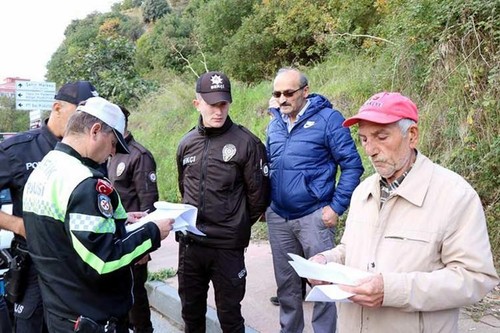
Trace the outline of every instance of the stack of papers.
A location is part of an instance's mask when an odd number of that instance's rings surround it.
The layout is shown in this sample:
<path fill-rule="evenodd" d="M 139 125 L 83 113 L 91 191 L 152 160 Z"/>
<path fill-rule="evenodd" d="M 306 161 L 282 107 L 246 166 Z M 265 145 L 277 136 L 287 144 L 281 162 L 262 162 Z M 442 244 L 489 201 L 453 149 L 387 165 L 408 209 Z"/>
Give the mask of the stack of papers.
<path fill-rule="evenodd" d="M 372 275 L 371 273 L 332 262 L 325 265 L 317 263 L 307 260 L 300 256 L 291 253 L 287 253 L 293 261 L 288 261 L 300 277 L 329 282 L 333 284 L 327 285 L 322 285 L 314 286 L 307 296 L 305 301 L 319 301 L 323 302 L 348 301 L 348 297 L 355 295 L 339 288 L 337 284 L 349 285 L 353 286 L 357 284 L 359 280 Z"/>
<path fill-rule="evenodd" d="M 156 210 L 142 218 L 138 221 L 132 224 L 127 225 L 126 229 L 128 233 L 140 227 L 145 223 L 162 219 L 171 218 L 175 220 L 173 227 L 173 231 L 180 231 L 184 233 L 188 231 L 194 234 L 202 236 L 206 236 L 205 234 L 196 228 L 197 208 L 194 206 L 186 204 L 172 203 L 163 201 L 159 201 L 154 203 Z"/>

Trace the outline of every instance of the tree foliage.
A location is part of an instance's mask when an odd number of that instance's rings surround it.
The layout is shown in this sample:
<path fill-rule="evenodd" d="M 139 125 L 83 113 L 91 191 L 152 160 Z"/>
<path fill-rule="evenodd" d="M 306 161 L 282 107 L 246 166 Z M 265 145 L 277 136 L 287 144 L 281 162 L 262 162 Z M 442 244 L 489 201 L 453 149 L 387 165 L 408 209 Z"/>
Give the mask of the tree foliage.
<path fill-rule="evenodd" d="M 233 80 L 265 86 L 280 67 L 291 65 L 307 69 L 319 63 L 334 66 L 335 70 L 315 76 L 315 85 L 336 81 L 333 90 L 343 92 L 334 101 L 345 105 L 340 109 L 353 110 L 352 103 L 369 97 L 374 89 L 398 91 L 412 97 L 420 107 L 421 150 L 434 160 L 461 174 L 472 183 L 482 198 L 490 227 L 500 220 L 498 162 L 500 150 L 500 1 L 468 0 L 289 0 L 170 0 L 174 10 L 162 12 L 152 5 L 168 6 L 166 0 L 147 0 L 142 3 L 142 10 L 148 5 L 152 11 L 148 14 L 148 31 L 143 34 L 142 22 L 129 20 L 117 11 L 106 14 L 93 13 L 84 19 L 73 21 L 65 31 L 66 39 L 53 56 L 48 66 L 48 78 L 61 84 L 71 79 L 91 79 L 100 91 L 120 101 L 134 99 L 150 88 L 144 77 L 157 77 L 165 80 L 164 85 L 172 84 L 171 74 L 182 78 L 184 73 L 223 69 Z M 497 237 L 491 240 L 500 259 L 500 233 L 497 226 Z M 124 0 L 122 9 L 138 5 L 139 0 Z M 340 87 L 355 73 L 361 73 L 356 82 L 349 82 L 348 87 Z M 154 75 L 160 72 L 169 72 L 166 76 Z M 265 100 L 255 104 L 268 105 Z"/>
<path fill-rule="evenodd" d="M 196 53 L 197 47 L 191 36 L 194 21 L 187 15 L 180 15 L 172 13 L 165 16 L 157 21 L 153 28 L 139 39 L 137 43 L 136 62 L 136 67 L 140 74 L 147 75 L 148 72 L 156 70 L 167 69 L 180 73 L 185 70 L 186 62 L 181 58 L 181 54 L 186 57 Z"/>
<path fill-rule="evenodd" d="M 225 70 L 237 78 L 244 81 L 253 82 L 271 76 L 280 66 L 301 65 L 307 65 L 319 60 L 327 53 L 328 49 L 321 36 L 329 31 L 335 20 L 329 13 L 329 3 L 325 0 L 312 1 L 302 0 L 292 1 L 278 0 L 264 1 L 255 7 L 253 14 L 248 17 L 223 49 L 226 59 L 224 63 Z"/>
<path fill-rule="evenodd" d="M 194 16 L 196 22 L 194 32 L 197 40 L 200 41 L 200 46 L 207 58 L 208 67 L 213 68 L 221 68 L 226 59 L 223 55 L 222 51 L 225 46 L 230 44 L 230 39 L 239 29 L 244 19 L 252 13 L 254 4 L 258 3 L 258 0 L 249 0 L 245 1 L 235 0 L 221 0 L 217 1 L 210 1 L 198 8 Z"/>
<path fill-rule="evenodd" d="M 122 10 L 127 10 L 129 9 L 141 7 L 144 1 L 142 0 L 125 0 L 121 2 L 123 3 L 115 3 L 119 5 L 121 11 Z"/>
<path fill-rule="evenodd" d="M 18 132 L 27 130 L 29 127 L 29 112 L 25 111 L 20 111 L 15 109 L 15 98 L 11 97 L 4 96 L 0 96 L 0 132 Z"/>
<path fill-rule="evenodd" d="M 154 22 L 167 14 L 171 12 L 171 8 L 166 0 L 144 0 L 142 5 L 143 13 L 143 21 L 146 23 L 150 23 Z"/>
<path fill-rule="evenodd" d="M 74 20 L 65 31 L 66 39 L 52 57 L 48 65 L 48 79 L 55 82 L 59 86 L 69 81 L 82 80 L 89 80 L 94 84 L 101 95 L 115 102 L 127 105 L 135 102 L 141 96 L 151 90 L 154 86 L 139 76 L 135 67 L 135 41 L 142 33 L 142 27 L 138 21 L 118 13 L 113 13 L 101 15 L 94 13 L 81 20 Z"/>

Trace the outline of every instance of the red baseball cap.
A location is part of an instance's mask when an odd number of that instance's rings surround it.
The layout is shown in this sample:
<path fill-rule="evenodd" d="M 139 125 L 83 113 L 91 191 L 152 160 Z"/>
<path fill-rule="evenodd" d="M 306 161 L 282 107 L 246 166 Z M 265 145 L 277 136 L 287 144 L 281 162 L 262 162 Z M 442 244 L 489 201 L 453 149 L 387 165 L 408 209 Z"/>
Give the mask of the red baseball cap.
<path fill-rule="evenodd" d="M 364 120 L 380 124 L 387 124 L 396 122 L 402 119 L 411 119 L 418 123 L 418 110 L 415 104 L 408 98 L 396 92 L 382 92 L 374 95 L 363 104 L 356 115 L 345 120 L 342 125 L 345 127 L 349 127 L 357 123 L 362 120 Z"/>

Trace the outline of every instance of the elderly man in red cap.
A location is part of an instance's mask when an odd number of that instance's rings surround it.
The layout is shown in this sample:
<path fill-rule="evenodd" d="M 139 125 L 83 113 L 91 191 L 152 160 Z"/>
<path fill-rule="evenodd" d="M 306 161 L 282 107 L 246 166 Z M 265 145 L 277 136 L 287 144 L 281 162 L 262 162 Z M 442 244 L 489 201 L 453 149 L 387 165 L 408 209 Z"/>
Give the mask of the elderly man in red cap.
<path fill-rule="evenodd" d="M 360 141 L 376 172 L 357 187 L 352 197 L 350 209 L 341 243 L 333 249 L 318 254 L 310 259 L 319 263 L 336 262 L 371 273 L 368 277 L 360 280 L 353 286 L 340 286 L 352 295 L 350 301 L 339 305 L 338 332 L 458 332 L 459 308 L 478 301 L 499 282 L 493 263 L 483 208 L 476 192 L 461 176 L 432 162 L 416 148 L 419 136 L 417 107 L 410 99 L 398 93 L 381 92 L 371 97 L 360 109 L 357 115 L 344 121 L 343 126 L 347 127 L 358 124 Z M 326 282 L 311 280 L 315 285 Z"/>

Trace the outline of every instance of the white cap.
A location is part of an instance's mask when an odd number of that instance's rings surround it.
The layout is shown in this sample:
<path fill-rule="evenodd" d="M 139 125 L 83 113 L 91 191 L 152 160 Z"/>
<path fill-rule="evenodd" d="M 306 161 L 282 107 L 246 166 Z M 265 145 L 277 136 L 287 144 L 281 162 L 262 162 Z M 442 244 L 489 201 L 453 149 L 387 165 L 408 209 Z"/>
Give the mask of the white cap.
<path fill-rule="evenodd" d="M 94 116 L 113 128 L 113 131 L 118 140 L 119 145 L 117 145 L 117 152 L 126 154 L 130 153 L 127 145 L 124 139 L 125 125 L 125 117 L 121 109 L 117 105 L 112 103 L 101 97 L 91 97 L 79 104 L 76 111 L 82 111 Z"/>

